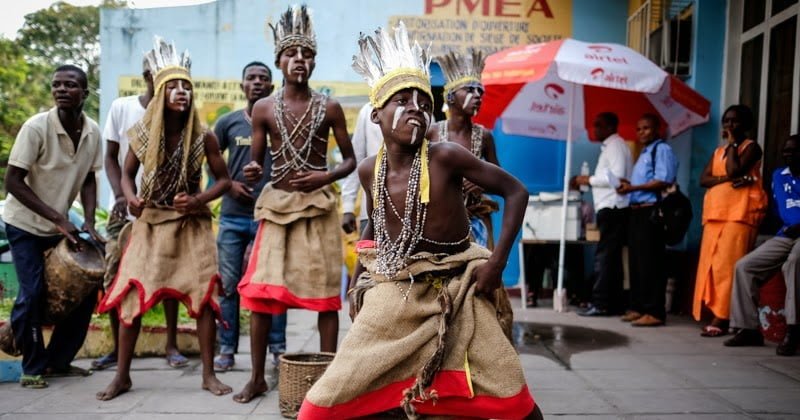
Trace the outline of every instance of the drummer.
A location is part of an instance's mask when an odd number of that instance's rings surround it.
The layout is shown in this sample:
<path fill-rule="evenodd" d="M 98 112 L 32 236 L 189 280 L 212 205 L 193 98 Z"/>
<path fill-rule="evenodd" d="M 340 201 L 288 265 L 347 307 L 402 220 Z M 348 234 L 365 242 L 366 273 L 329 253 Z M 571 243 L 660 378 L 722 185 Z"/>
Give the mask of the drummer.
<path fill-rule="evenodd" d="M 97 295 L 92 293 L 65 318 L 56 324 L 48 346 L 44 346 L 41 328 L 44 313 L 45 291 L 43 273 L 45 251 L 53 247 L 64 237 L 76 245 L 79 229 L 68 219 L 68 211 L 79 192 L 84 208 L 85 221 L 81 229 L 100 242 L 102 238 L 95 232 L 96 184 L 95 172 L 102 168 L 102 147 L 98 124 L 83 113 L 83 105 L 89 93 L 86 73 L 80 67 L 63 64 L 54 71 L 51 82 L 51 93 L 56 105 L 50 110 L 33 116 L 25 122 L 18 134 L 11 150 L 5 181 L 8 193 L 3 216 L 20 287 L 11 315 L 11 323 L 16 342 L 23 355 L 20 383 L 24 388 L 46 388 L 48 384 L 44 377 L 49 374 L 55 375 L 74 374 L 87 375 L 91 372 L 70 365 L 85 339 Z"/>

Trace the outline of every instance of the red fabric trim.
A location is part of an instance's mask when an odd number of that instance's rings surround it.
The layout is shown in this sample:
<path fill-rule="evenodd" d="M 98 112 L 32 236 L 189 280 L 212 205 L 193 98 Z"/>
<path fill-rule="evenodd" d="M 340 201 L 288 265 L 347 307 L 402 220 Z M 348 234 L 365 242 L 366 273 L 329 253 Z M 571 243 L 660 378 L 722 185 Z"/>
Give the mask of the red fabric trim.
<path fill-rule="evenodd" d="M 264 222 L 260 221 L 248 263 L 246 271 L 237 288 L 240 295 L 240 305 L 245 308 L 259 313 L 278 314 L 285 313 L 288 308 L 300 308 L 320 312 L 337 311 L 342 308 L 341 298 L 337 295 L 325 298 L 302 298 L 295 295 L 284 286 L 273 285 L 264 283 L 258 284 L 250 283 L 258 265 L 258 258 L 264 227 Z"/>
<path fill-rule="evenodd" d="M 285 313 L 288 308 L 297 308 L 306 309 L 318 312 L 338 311 L 342 308 L 342 304 L 340 296 L 324 298 L 300 298 L 291 293 L 286 287 L 266 284 L 254 284 L 250 283 L 246 284 L 243 281 L 238 288 L 241 306 L 247 309 L 261 313 L 278 314 Z"/>
<path fill-rule="evenodd" d="M 164 299 L 175 299 L 181 301 L 186 307 L 190 317 L 197 319 L 202 314 L 193 310 L 193 300 L 189 295 L 170 288 L 162 288 L 156 291 L 149 300 L 145 301 L 144 287 L 138 279 L 130 278 L 127 290 L 112 301 L 105 300 L 99 305 L 98 312 L 102 313 L 110 311 L 112 309 L 116 309 L 120 323 L 129 328 L 133 324 L 125 321 L 122 317 L 120 306 L 122 301 L 131 292 L 130 289 L 135 288 L 139 297 L 140 309 L 134 316 L 134 318 L 142 315 Z M 229 327 L 226 322 L 222 319 L 221 309 L 218 304 L 211 299 L 212 294 L 216 286 L 218 295 L 222 294 L 222 286 L 221 277 L 216 273 L 209 284 L 209 287 L 200 304 L 201 309 L 207 305 L 209 305 L 218 321 L 223 322 L 225 329 Z"/>
<path fill-rule="evenodd" d="M 419 414 L 447 415 L 484 418 L 522 419 L 533 410 L 535 404 L 526 384 L 517 395 L 505 398 L 480 395 L 471 398 L 464 371 L 440 371 L 436 376 L 430 389 L 435 389 L 439 397 L 436 402 L 428 401 L 414 405 Z M 392 383 L 380 389 L 366 393 L 350 401 L 330 407 L 320 407 L 305 399 L 298 414 L 298 420 L 337 419 L 360 417 L 379 413 L 400 407 L 403 391 L 413 385 L 414 377 L 403 381 Z"/>
<path fill-rule="evenodd" d="M 373 240 L 360 240 L 356 242 L 356 251 L 358 251 L 364 249 L 371 249 L 376 247 L 376 242 Z"/>
<path fill-rule="evenodd" d="M 107 312 L 116 308 L 120 323 L 127 327 L 131 327 L 132 323 L 124 321 L 119 307 L 123 299 L 131 292 L 130 288 L 136 288 L 139 299 L 140 309 L 134 318 L 141 316 L 159 302 L 164 299 L 175 299 L 180 301 L 186 306 L 188 314 L 193 318 L 198 318 L 201 314 L 193 311 L 192 299 L 189 295 L 174 289 L 168 288 L 162 288 L 154 292 L 150 300 L 145 301 L 145 294 L 143 285 L 138 279 L 130 278 L 124 292 L 119 294 L 117 298 L 109 301 L 110 294 L 106 294 L 98 306 L 97 311 L 101 313 Z M 223 291 L 221 278 L 219 274 L 214 274 L 209 284 L 208 289 L 203 298 L 199 306 L 202 309 L 207 303 L 214 313 L 216 318 L 223 323 L 224 328 L 229 328 L 228 324 L 222 318 L 221 309 L 218 304 L 211 299 L 215 286 L 216 286 L 218 296 L 222 295 Z M 108 290 L 113 290 L 119 281 L 119 270 L 118 270 L 112 283 Z M 120 267 L 122 266 L 130 241 L 130 239 L 120 259 Z"/>

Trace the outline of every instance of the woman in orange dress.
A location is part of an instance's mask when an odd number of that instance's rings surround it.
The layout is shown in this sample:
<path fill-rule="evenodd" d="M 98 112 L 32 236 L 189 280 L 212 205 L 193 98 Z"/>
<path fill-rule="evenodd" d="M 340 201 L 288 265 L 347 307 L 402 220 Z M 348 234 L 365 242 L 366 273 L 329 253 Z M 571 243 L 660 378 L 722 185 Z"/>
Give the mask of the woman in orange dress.
<path fill-rule="evenodd" d="M 767 198 L 760 179 L 760 170 L 762 150 L 756 142 L 748 138 L 747 133 L 753 126 L 753 113 L 746 105 L 733 105 L 726 110 L 722 118 L 724 144 L 717 148 L 701 176 L 700 185 L 709 190 L 705 194 L 703 212 L 703 233 L 696 280 L 693 309 L 693 317 L 699 321 L 704 304 L 713 315 L 713 321 L 704 327 L 701 335 L 707 337 L 721 336 L 727 332 L 734 267 L 736 262 L 752 249 L 759 225 L 767 209 Z"/>

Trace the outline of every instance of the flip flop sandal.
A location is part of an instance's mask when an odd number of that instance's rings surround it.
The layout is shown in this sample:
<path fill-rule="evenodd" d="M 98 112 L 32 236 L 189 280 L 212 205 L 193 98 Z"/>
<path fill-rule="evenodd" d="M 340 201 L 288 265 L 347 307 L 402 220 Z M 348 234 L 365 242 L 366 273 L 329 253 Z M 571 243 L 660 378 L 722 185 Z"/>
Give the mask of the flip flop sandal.
<path fill-rule="evenodd" d="M 702 329 L 701 336 L 704 337 L 718 337 L 723 336 L 727 334 L 723 329 L 717 326 L 713 325 L 707 325 Z"/>
<path fill-rule="evenodd" d="M 220 355 L 214 359 L 214 370 L 217 372 L 223 372 L 231 370 L 235 366 L 235 361 L 232 355 L 228 356 L 229 355 Z"/>
<path fill-rule="evenodd" d="M 20 384 L 23 388 L 32 389 L 43 389 L 49 386 L 48 382 L 43 378 L 43 375 L 27 375 L 23 374 L 20 378 Z"/>
<path fill-rule="evenodd" d="M 94 370 L 103 370 L 116 365 L 117 363 L 117 359 L 116 355 L 112 354 L 108 354 L 91 362 L 91 365 Z"/>
<path fill-rule="evenodd" d="M 173 368 L 180 368 L 184 367 L 188 365 L 189 361 L 186 357 L 179 353 L 174 353 L 172 354 L 167 354 L 166 359 L 169 366 Z"/>

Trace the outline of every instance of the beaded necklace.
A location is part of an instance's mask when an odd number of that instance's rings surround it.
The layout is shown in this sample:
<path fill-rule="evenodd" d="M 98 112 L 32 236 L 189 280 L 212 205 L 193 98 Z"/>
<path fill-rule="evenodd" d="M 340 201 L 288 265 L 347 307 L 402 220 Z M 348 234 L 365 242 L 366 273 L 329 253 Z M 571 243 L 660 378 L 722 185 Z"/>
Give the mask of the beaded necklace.
<path fill-rule="evenodd" d="M 472 154 L 476 156 L 479 159 L 483 159 L 483 142 L 482 144 L 483 136 L 483 127 L 473 123 L 471 133 L 471 140 L 470 145 Z M 440 141 L 444 142 L 448 142 L 448 120 L 444 120 L 439 122 Z M 481 199 L 480 195 L 469 194 L 465 191 L 464 193 L 465 197 L 465 204 L 467 207 L 479 203 Z"/>
<path fill-rule="evenodd" d="M 473 123 L 471 133 L 470 150 L 477 158 L 482 159 L 482 127 Z M 439 128 L 439 137 L 441 142 L 448 142 L 448 120 L 438 122 Z"/>
<path fill-rule="evenodd" d="M 471 233 L 470 225 L 466 236 L 458 241 L 450 242 L 435 241 L 424 237 L 423 233 L 427 215 L 427 203 L 422 202 L 420 195 L 422 181 L 423 165 L 428 166 L 428 159 L 429 143 L 425 140 L 414 156 L 409 173 L 403 215 L 398 211 L 391 197 L 387 184 L 388 155 L 382 147 L 375 162 L 377 166 L 374 182 L 374 196 L 375 204 L 372 216 L 374 231 L 374 235 L 377 245 L 376 272 L 392 279 L 412 261 L 427 257 L 412 255 L 420 241 L 442 246 L 456 246 L 468 241 Z M 401 231 L 393 240 L 388 233 L 387 207 L 394 217 L 401 222 Z M 409 272 L 410 284 L 404 292 L 399 281 L 395 283 L 406 301 L 414 283 L 414 277 Z"/>
<path fill-rule="evenodd" d="M 327 96 L 319 94 L 309 89 L 310 98 L 307 108 L 301 117 L 297 118 L 291 111 L 286 108 L 284 100 L 284 89 L 280 89 L 275 96 L 274 116 L 281 138 L 281 143 L 277 151 L 270 151 L 272 159 L 272 183 L 278 183 L 290 173 L 307 170 L 327 170 L 326 157 L 326 152 L 320 152 L 313 146 L 314 139 L 326 145 L 328 140 L 316 134 L 326 115 Z M 309 162 L 313 152 L 315 156 L 323 158 L 323 164 L 315 165 Z M 293 127 L 290 134 L 287 128 L 287 121 Z M 300 147 L 296 147 L 294 142 L 301 139 Z M 305 122 L 308 116 L 311 115 L 309 121 Z M 281 164 L 274 164 L 282 160 Z"/>

